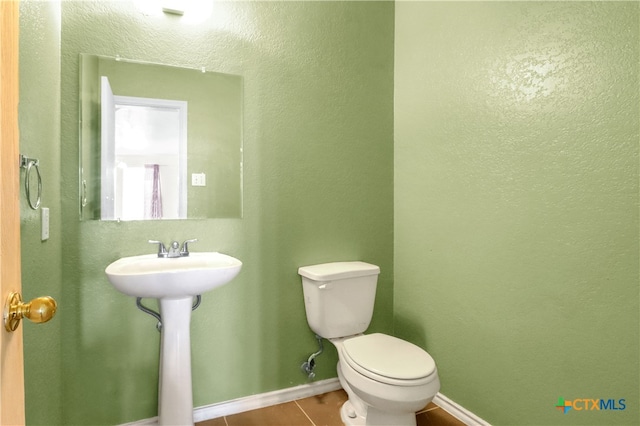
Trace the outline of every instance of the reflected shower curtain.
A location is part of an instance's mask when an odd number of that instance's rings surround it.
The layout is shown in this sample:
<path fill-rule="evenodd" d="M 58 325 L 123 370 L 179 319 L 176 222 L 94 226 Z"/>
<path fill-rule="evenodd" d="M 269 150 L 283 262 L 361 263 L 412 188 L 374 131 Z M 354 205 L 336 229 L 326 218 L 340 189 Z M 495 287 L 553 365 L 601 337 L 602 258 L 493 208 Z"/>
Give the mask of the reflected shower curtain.
<path fill-rule="evenodd" d="M 160 166 L 157 164 L 147 164 L 145 167 L 145 218 L 158 219 L 162 218 L 163 214 L 162 205 L 162 197 L 160 177 Z"/>

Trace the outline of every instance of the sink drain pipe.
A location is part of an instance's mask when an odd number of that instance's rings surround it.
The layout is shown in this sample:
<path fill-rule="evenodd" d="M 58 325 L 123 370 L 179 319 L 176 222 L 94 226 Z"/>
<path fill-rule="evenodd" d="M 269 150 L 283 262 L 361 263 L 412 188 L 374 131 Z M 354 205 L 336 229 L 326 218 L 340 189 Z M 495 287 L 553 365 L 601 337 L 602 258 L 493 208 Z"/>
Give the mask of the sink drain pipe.
<path fill-rule="evenodd" d="M 142 298 L 137 296 L 136 303 L 138 309 L 152 316 L 157 319 L 156 328 L 160 333 L 162 329 L 161 314 L 147 307 L 142 304 Z M 201 302 L 201 295 L 197 295 L 195 303 L 192 307 L 192 311 L 196 310 L 199 306 Z"/>
<path fill-rule="evenodd" d="M 314 370 L 315 366 L 315 358 L 323 352 L 323 348 L 322 337 L 316 334 L 315 336 L 318 342 L 319 348 L 318 352 L 313 353 L 309 356 L 308 360 L 301 365 L 301 369 L 308 377 L 308 379 L 312 380 L 315 378 L 315 374 Z"/>

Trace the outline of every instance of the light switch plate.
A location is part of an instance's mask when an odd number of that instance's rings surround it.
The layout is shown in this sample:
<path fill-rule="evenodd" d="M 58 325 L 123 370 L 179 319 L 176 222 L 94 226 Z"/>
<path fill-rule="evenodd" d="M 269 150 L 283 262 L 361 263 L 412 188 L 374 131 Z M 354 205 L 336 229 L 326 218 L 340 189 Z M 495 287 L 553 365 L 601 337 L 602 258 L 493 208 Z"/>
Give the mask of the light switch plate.
<path fill-rule="evenodd" d="M 206 174 L 204 173 L 193 173 L 192 176 L 192 186 L 206 186 Z"/>
<path fill-rule="evenodd" d="M 41 241 L 45 241 L 49 239 L 49 208 L 45 207 L 41 208 Z"/>

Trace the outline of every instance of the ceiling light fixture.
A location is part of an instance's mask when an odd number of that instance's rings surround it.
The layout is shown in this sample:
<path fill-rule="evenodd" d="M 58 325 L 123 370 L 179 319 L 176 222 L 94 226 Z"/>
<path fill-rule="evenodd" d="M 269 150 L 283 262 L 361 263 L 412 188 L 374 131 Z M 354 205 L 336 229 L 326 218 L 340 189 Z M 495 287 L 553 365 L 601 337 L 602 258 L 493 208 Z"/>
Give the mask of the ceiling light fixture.
<path fill-rule="evenodd" d="M 182 6 L 180 1 L 174 1 L 176 0 L 172 1 L 167 1 L 163 2 L 162 10 L 164 13 L 176 15 L 180 16 L 184 15 L 185 10 L 183 6 Z"/>

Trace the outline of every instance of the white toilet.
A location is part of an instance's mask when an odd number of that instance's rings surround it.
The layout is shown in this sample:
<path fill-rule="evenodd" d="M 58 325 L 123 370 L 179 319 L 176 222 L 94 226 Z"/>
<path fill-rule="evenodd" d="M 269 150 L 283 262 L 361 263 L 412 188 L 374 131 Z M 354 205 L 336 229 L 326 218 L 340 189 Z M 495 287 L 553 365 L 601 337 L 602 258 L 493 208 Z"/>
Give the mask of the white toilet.
<path fill-rule="evenodd" d="M 308 325 L 318 335 L 329 340 L 337 348 L 339 359 L 337 369 L 339 380 L 349 399 L 341 408 L 341 419 L 347 425 L 378 425 L 391 426 L 416 425 L 415 413 L 431 401 L 439 390 L 440 384 L 435 363 L 431 356 L 418 346 L 394 337 L 378 333 L 367 335 L 362 334 L 368 327 L 372 318 L 379 267 L 363 262 L 336 262 L 302 267 L 298 271 L 302 279 Z"/>

